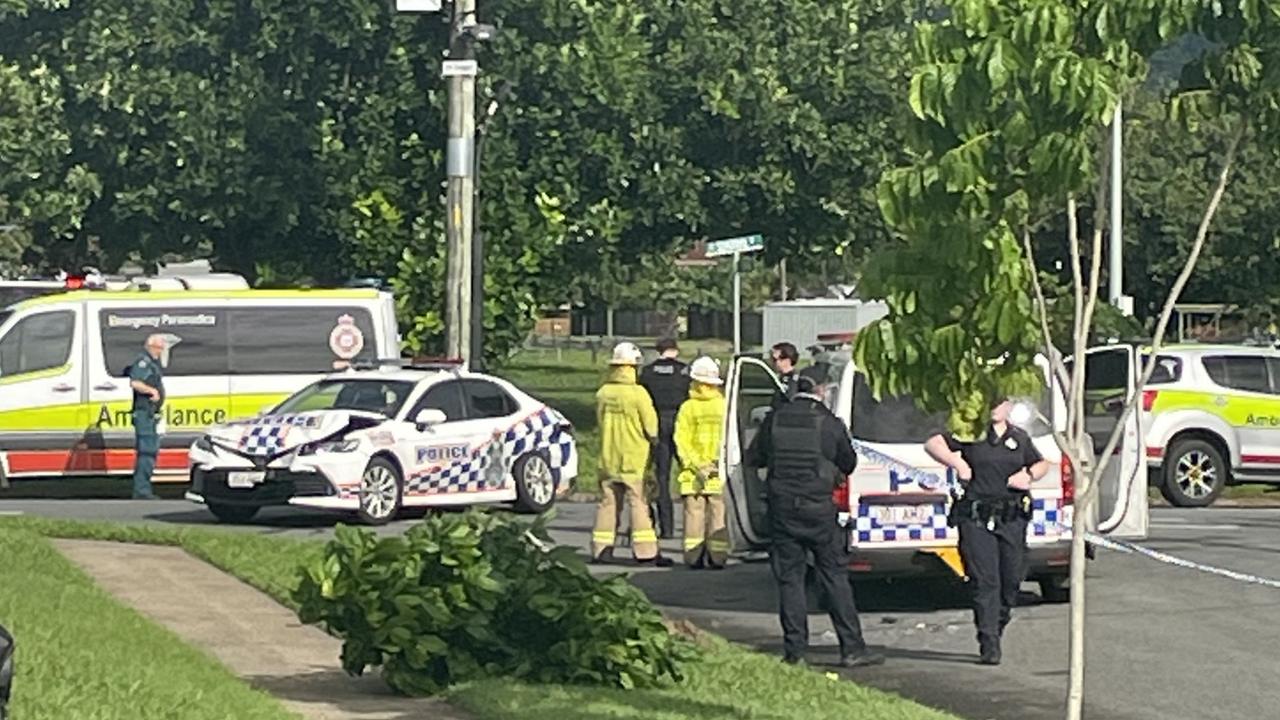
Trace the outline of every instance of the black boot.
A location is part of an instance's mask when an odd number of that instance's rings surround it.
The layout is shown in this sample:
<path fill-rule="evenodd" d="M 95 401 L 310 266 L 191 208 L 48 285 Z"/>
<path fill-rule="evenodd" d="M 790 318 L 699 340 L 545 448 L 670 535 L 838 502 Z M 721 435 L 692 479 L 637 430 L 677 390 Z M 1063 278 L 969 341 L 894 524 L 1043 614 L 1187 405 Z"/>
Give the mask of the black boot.
<path fill-rule="evenodd" d="M 997 666 L 1001 664 L 1002 658 L 1000 643 L 998 639 L 980 641 L 980 654 L 979 665 Z"/>

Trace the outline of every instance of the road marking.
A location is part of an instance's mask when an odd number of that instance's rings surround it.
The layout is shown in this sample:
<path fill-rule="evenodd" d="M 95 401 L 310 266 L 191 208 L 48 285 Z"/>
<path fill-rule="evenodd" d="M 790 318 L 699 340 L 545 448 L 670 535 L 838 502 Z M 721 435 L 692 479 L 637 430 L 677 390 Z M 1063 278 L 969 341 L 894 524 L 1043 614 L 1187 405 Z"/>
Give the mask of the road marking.
<path fill-rule="evenodd" d="M 0 516 L 19 516 L 25 513 L 22 511 L 4 510 L 0 510 Z"/>
<path fill-rule="evenodd" d="M 1193 531 L 1197 530 L 1206 531 L 1215 531 L 1239 530 L 1243 529 L 1240 525 L 1228 524 L 1177 524 L 1167 525 L 1162 522 L 1153 521 L 1150 526 L 1154 529 L 1173 530 L 1184 530 Z"/>

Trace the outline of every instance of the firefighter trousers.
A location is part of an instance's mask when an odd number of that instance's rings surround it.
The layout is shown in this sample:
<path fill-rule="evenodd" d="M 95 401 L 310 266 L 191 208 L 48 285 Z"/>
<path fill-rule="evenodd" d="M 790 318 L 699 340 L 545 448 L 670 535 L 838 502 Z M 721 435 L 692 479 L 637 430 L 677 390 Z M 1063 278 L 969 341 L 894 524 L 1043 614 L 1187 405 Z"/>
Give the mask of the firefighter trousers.
<path fill-rule="evenodd" d="M 716 568 L 724 565 L 729 554 L 730 546 L 726 522 L 726 511 L 722 494 L 695 494 L 683 496 L 684 531 L 683 546 L 685 564 L 692 567 L 703 567 L 705 563 Z"/>
<path fill-rule="evenodd" d="M 627 483 L 619 481 L 608 481 L 602 484 L 602 499 L 599 504 L 592 536 L 592 557 L 598 559 L 607 550 L 613 548 L 616 541 L 619 511 L 624 505 L 630 514 L 631 546 L 635 559 L 643 561 L 650 560 L 658 556 L 658 540 L 643 489 L 643 482 Z"/>

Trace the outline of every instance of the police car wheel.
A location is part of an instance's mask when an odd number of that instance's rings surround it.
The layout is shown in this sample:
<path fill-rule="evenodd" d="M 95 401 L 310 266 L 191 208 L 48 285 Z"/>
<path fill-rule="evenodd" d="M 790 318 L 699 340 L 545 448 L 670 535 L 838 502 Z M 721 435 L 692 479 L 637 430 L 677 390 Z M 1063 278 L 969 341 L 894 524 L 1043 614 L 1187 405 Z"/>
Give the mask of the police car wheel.
<path fill-rule="evenodd" d="M 362 522 L 372 525 L 386 524 L 395 518 L 401 507 L 403 496 L 403 484 L 398 470 L 393 463 L 383 457 L 375 457 L 370 462 L 362 475 L 359 495 L 359 517 Z"/>
<path fill-rule="evenodd" d="M 515 480 L 517 495 L 515 507 L 518 512 L 533 514 L 545 513 L 554 503 L 556 490 L 556 481 L 549 462 L 541 453 L 531 452 L 518 459 L 513 468 L 513 475 Z"/>
<path fill-rule="evenodd" d="M 255 506 L 229 505 L 211 503 L 206 506 L 219 522 L 231 524 L 242 524 L 251 521 L 256 515 L 259 509 Z"/>
<path fill-rule="evenodd" d="M 1208 442 L 1196 439 L 1177 441 L 1166 455 L 1164 463 L 1164 482 L 1161 488 L 1162 494 L 1172 505 L 1180 507 L 1204 507 L 1212 504 L 1226 487 L 1229 471 L 1218 449 Z"/>

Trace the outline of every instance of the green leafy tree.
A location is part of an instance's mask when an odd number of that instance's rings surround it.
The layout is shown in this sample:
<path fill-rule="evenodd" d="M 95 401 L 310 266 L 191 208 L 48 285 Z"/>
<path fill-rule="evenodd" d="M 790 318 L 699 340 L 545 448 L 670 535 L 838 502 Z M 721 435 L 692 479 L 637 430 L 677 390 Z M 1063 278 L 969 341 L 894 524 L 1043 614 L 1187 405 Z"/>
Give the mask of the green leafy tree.
<path fill-rule="evenodd" d="M 1083 705 L 1085 535 L 1099 483 L 1139 393 L 1128 396 L 1121 421 L 1095 462 L 1092 439 L 1085 428 L 1084 362 L 1067 369 L 1052 334 L 1047 303 L 1035 264 L 1034 229 L 1066 208 L 1067 244 L 1072 276 L 1072 323 L 1065 347 L 1074 357 L 1083 358 L 1093 328 L 1101 271 L 1106 154 L 1106 129 L 1118 101 L 1145 81 L 1152 52 L 1190 29 L 1217 43 L 1195 62 L 1172 109 L 1177 119 L 1221 118 L 1230 128 L 1207 207 L 1155 328 L 1157 349 L 1174 303 L 1188 282 L 1226 190 L 1246 118 L 1270 132 L 1277 93 L 1265 72 L 1280 9 L 1248 0 L 1205 7 L 1193 0 L 1144 0 L 1126 3 L 1025 0 L 954 0 L 945 19 L 919 26 L 909 103 L 917 120 L 911 129 L 914 164 L 888 173 L 880 189 L 881 208 L 903 240 L 868 270 L 866 284 L 890 302 L 890 317 L 860 336 L 857 353 L 876 393 L 911 393 L 926 409 L 948 410 L 953 431 L 972 435 L 987 422 L 987 409 L 997 398 L 1021 393 L 1041 382 L 1031 356 L 1044 351 L 1067 398 L 1066 431 L 1054 436 L 1076 470 L 1077 490 L 1072 539 L 1071 661 L 1067 718 L 1079 718 Z M 1086 240 L 1081 239 L 1078 198 L 1093 196 L 1095 215 Z M 1155 367 L 1152 363 L 1138 383 L 1139 391 Z"/>

